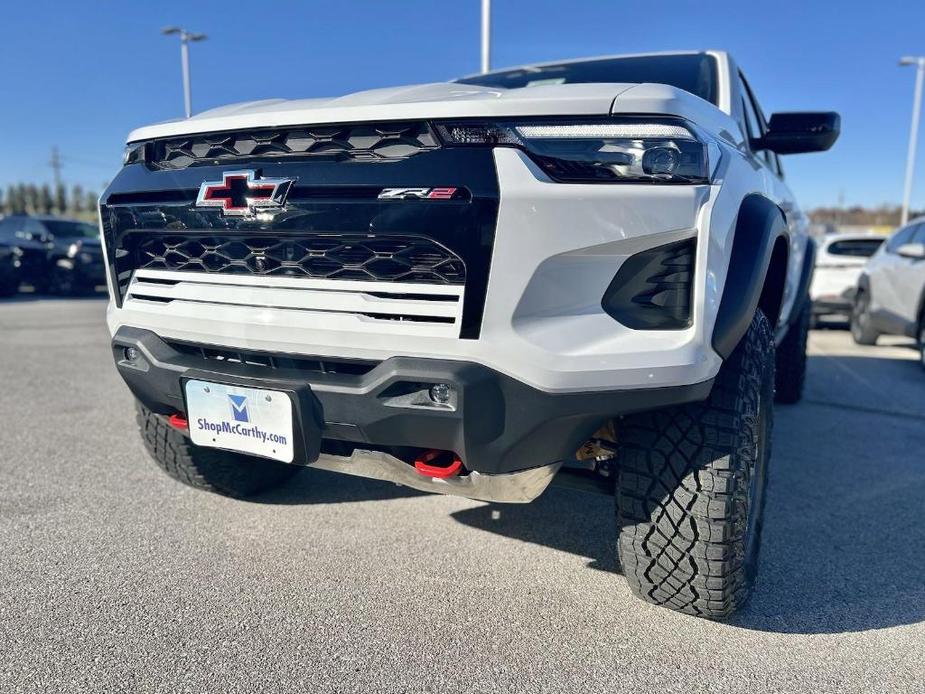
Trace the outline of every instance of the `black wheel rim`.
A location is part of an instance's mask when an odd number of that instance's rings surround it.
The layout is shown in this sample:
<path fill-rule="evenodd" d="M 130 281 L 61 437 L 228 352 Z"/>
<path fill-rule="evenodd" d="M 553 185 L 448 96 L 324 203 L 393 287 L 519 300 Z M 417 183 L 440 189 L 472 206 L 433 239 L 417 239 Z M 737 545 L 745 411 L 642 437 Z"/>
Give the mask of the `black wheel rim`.
<path fill-rule="evenodd" d="M 854 303 L 852 315 L 851 328 L 853 333 L 856 338 L 861 338 L 866 328 L 866 318 L 867 300 L 865 294 L 861 294 Z"/>

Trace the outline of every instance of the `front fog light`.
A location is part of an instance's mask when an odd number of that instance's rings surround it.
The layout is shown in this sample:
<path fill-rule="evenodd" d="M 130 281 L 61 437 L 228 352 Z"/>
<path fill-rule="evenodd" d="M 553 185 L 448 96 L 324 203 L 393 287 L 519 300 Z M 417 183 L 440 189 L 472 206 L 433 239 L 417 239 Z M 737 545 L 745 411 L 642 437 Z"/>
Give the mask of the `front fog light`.
<path fill-rule="evenodd" d="M 449 404 L 451 399 L 453 390 L 451 386 L 444 383 L 432 385 L 429 391 L 429 397 L 435 404 L 444 405 Z"/>
<path fill-rule="evenodd" d="M 133 362 L 137 360 L 139 355 L 137 349 L 133 347 L 126 347 L 124 350 L 124 357 L 126 361 Z"/>

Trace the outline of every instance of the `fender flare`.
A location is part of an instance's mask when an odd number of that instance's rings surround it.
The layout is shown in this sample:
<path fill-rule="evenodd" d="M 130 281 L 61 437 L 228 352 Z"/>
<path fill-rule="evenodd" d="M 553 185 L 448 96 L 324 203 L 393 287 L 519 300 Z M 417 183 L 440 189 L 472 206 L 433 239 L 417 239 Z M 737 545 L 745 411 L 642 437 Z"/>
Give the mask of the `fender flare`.
<path fill-rule="evenodd" d="M 785 325 L 778 326 L 777 333 L 778 342 L 784 338 L 792 326 L 799 321 L 804 306 L 810 303 L 809 289 L 814 274 L 817 245 L 813 237 L 808 237 L 804 253 L 799 281 L 796 291 L 794 301 Z"/>
<path fill-rule="evenodd" d="M 799 284 L 798 284 L 794 308 L 791 312 L 790 317 L 790 322 L 793 322 L 798 311 L 804 302 L 809 301 L 809 289 L 813 277 L 817 252 L 817 245 L 815 241 L 812 237 L 808 237 L 804 254 Z"/>
<path fill-rule="evenodd" d="M 724 359 L 729 357 L 747 330 L 759 304 L 775 246 L 779 238 L 789 239 L 789 231 L 783 213 L 779 207 L 767 198 L 757 194 L 749 194 L 742 200 L 736 219 L 733 242 L 726 279 L 712 335 L 712 344 L 715 351 Z"/>

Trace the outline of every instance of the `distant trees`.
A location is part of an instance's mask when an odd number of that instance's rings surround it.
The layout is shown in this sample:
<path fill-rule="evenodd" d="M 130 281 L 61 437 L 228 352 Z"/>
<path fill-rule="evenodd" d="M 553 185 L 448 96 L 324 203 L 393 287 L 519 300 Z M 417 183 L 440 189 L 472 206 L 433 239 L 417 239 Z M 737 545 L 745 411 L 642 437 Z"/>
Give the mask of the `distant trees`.
<path fill-rule="evenodd" d="M 60 183 L 56 185 L 55 192 L 54 204 L 56 212 L 62 215 L 66 214 L 69 208 L 66 193 L 65 187 Z"/>
<path fill-rule="evenodd" d="M 818 224 L 827 224 L 857 226 L 886 227 L 898 227 L 901 219 L 901 206 L 884 204 L 877 207 L 870 208 L 859 206 L 835 207 L 820 207 L 810 211 L 809 215 L 811 222 Z M 910 219 L 919 216 L 925 212 L 912 209 L 910 213 Z"/>
<path fill-rule="evenodd" d="M 0 215 L 17 214 L 56 214 L 81 218 L 91 221 L 96 219 L 97 212 L 98 196 L 96 192 L 85 190 L 82 185 L 76 184 L 68 190 L 64 185 L 58 185 L 53 188 L 47 183 L 39 185 L 32 183 L 17 183 L 8 185 L 5 190 L 0 190 Z"/>
<path fill-rule="evenodd" d="M 75 184 L 72 189 L 70 201 L 73 212 L 78 214 L 83 212 L 85 209 L 85 197 L 83 189 L 81 185 Z"/>
<path fill-rule="evenodd" d="M 39 209 L 44 214 L 52 214 L 54 203 L 50 188 L 48 184 L 43 184 L 40 190 L 39 197 Z"/>

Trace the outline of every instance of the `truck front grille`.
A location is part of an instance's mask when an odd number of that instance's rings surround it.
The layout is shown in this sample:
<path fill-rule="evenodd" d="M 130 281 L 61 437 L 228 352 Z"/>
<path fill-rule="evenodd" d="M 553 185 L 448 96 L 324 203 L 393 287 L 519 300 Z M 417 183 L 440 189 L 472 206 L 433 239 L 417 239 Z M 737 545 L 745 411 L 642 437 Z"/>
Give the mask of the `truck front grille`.
<path fill-rule="evenodd" d="M 339 160 L 379 161 L 404 159 L 424 151 L 438 149 L 439 142 L 429 124 L 425 122 L 323 125 L 292 128 L 262 129 L 202 134 L 152 141 L 146 145 L 145 160 L 151 167 L 159 169 L 183 169 L 191 166 L 221 164 L 237 160 L 267 157 L 293 156 Z"/>
<path fill-rule="evenodd" d="M 465 264 L 458 256 L 439 244 L 427 238 L 404 236 L 321 235 L 282 237 L 270 236 L 162 235 L 151 236 L 144 234 L 135 243 L 133 269 L 154 269 L 231 274 L 303 277 L 321 279 L 345 279 L 434 284 L 465 284 Z M 133 240 L 129 235 L 126 246 Z"/>

